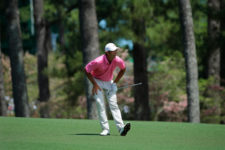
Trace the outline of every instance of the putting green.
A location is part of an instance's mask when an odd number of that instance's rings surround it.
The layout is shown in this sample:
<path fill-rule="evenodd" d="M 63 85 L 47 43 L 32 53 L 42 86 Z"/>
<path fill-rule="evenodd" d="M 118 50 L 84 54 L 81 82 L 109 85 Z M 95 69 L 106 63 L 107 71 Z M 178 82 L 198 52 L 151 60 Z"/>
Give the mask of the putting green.
<path fill-rule="evenodd" d="M 200 124 L 180 123 L 156 122 L 151 122 L 131 121 L 131 130 L 126 137 L 120 137 L 113 121 L 110 121 L 111 135 L 104 137 L 97 135 L 101 132 L 100 126 L 97 120 L 87 120 L 65 119 L 44 119 L 24 118 L 4 117 L 0 117 L 0 149 L 3 150 L 225 150 L 225 125 Z"/>

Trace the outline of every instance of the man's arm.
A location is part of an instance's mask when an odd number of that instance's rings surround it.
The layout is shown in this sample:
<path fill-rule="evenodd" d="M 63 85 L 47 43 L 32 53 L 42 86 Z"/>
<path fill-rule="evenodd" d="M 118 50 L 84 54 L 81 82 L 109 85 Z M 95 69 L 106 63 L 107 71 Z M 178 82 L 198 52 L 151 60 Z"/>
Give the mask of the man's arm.
<path fill-rule="evenodd" d="M 116 78 L 114 81 L 114 83 L 118 83 L 120 79 L 121 79 L 124 74 L 126 70 L 126 68 L 122 69 L 121 69 Z"/>
<path fill-rule="evenodd" d="M 96 82 L 90 72 L 89 74 L 86 70 L 85 68 L 84 71 L 88 78 L 91 82 L 93 85 L 92 93 L 93 95 L 98 93 L 97 92 L 99 89 L 101 91 L 102 90 Z"/>

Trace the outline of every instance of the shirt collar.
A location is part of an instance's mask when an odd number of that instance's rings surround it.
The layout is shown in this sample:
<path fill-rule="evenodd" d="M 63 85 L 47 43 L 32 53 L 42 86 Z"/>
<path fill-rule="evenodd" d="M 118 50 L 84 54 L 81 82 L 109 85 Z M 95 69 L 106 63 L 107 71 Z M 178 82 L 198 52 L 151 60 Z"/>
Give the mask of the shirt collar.
<path fill-rule="evenodd" d="M 110 64 L 107 58 L 106 54 L 104 54 L 103 58 L 104 56 L 104 62 L 107 62 L 105 63 L 109 65 Z M 112 63 L 112 62 L 111 61 L 111 63 Z"/>

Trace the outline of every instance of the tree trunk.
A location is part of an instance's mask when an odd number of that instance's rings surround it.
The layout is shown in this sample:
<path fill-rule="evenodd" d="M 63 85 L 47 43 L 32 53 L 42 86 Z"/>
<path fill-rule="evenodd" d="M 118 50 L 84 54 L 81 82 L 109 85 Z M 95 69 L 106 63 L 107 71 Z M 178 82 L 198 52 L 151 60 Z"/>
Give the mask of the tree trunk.
<path fill-rule="evenodd" d="M 137 38 L 137 39 L 134 43 L 133 55 L 134 63 L 133 68 L 134 66 L 134 82 L 137 83 L 141 82 L 143 84 L 140 86 L 138 86 L 134 88 L 135 108 L 135 119 L 140 120 L 150 120 L 150 116 L 149 97 L 148 76 L 147 67 L 147 55 L 144 42 L 146 37 L 146 31 L 145 20 L 142 18 L 133 18 L 132 23 L 132 27 Z"/>
<path fill-rule="evenodd" d="M 83 57 L 83 62 L 85 66 L 88 62 L 99 56 L 99 50 L 98 31 L 98 26 L 96 13 L 95 0 L 81 0 L 79 1 L 79 5 L 80 15 L 79 13 L 80 24 L 81 38 Z M 96 104 L 93 98 L 92 93 L 92 86 L 90 82 L 86 76 L 85 81 L 85 89 L 87 100 L 87 115 L 89 119 L 96 119 L 97 117 L 97 113 Z"/>
<path fill-rule="evenodd" d="M 45 71 L 47 70 L 48 64 L 48 52 L 49 40 L 46 35 L 48 35 L 48 33 L 46 27 L 46 22 L 43 16 L 44 15 L 43 0 L 34 0 L 33 5 L 34 3 L 34 14 L 36 33 L 36 43 L 37 47 L 38 73 L 38 78 L 39 92 L 39 96 L 38 100 L 41 102 L 40 107 L 40 116 L 44 118 L 48 118 L 49 117 L 49 113 L 48 102 L 50 97 L 49 84 L 49 80 L 48 76 Z"/>
<path fill-rule="evenodd" d="M 7 116 L 7 107 L 5 99 L 4 84 L 4 76 L 3 71 L 2 60 L 1 45 L 1 38 L 0 41 L 0 116 Z"/>
<path fill-rule="evenodd" d="M 208 52 L 207 57 L 208 55 L 207 73 L 207 77 L 213 77 L 216 79 L 215 83 L 216 85 L 220 85 L 220 47 L 219 43 L 220 27 L 220 21 L 218 16 L 220 8 L 220 0 L 208 0 Z"/>
<path fill-rule="evenodd" d="M 194 35 L 193 27 L 192 12 L 190 2 L 189 0 L 179 0 L 179 5 L 180 17 L 183 35 L 184 52 L 186 68 L 186 85 L 187 89 L 188 105 L 188 121 L 190 122 L 199 123 L 200 121 L 200 117 L 199 98 L 198 77 L 198 70 L 196 54 L 195 38 Z"/>
<path fill-rule="evenodd" d="M 225 15 L 222 15 L 223 14 L 225 13 L 225 1 L 223 0 L 221 0 L 221 17 L 220 16 L 221 24 L 221 28 L 220 35 L 221 33 L 220 39 L 221 37 L 220 42 L 221 52 L 221 56 L 220 61 L 221 59 L 220 66 L 221 67 L 220 70 L 221 68 L 220 72 L 221 70 L 220 75 L 220 82 L 221 86 L 224 86 L 225 88 L 225 41 L 224 43 L 225 39 Z"/>
<path fill-rule="evenodd" d="M 149 92 L 148 83 L 147 62 L 146 61 L 146 51 L 143 45 L 142 45 L 138 43 L 134 43 L 133 55 L 134 63 L 134 82 L 137 83 L 141 82 L 142 84 L 143 85 L 134 87 L 135 108 L 135 119 L 140 120 L 149 120 L 150 118 L 149 98 L 148 90 Z"/>
<path fill-rule="evenodd" d="M 64 33 L 65 29 L 64 30 L 65 27 L 64 26 L 63 19 L 60 19 L 59 26 L 59 42 L 60 46 L 62 49 L 63 53 L 65 53 L 65 37 Z"/>
<path fill-rule="evenodd" d="M 18 4 L 17 0 L 9 0 L 8 2 L 8 6 L 6 11 L 7 15 L 8 24 L 7 28 L 9 37 L 9 47 L 11 70 L 12 77 L 13 95 L 15 107 L 15 113 L 16 117 L 28 117 L 29 115 L 28 99 L 26 83 L 24 67 L 24 63 L 23 56 L 24 54 L 22 46 L 21 32 L 19 16 Z"/>

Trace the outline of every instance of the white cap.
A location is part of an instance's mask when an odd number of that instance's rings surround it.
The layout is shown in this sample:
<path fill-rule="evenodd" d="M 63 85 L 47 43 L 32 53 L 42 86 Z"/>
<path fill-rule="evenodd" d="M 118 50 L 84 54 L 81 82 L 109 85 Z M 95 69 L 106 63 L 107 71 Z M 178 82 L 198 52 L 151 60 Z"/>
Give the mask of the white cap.
<path fill-rule="evenodd" d="M 113 43 L 109 43 L 107 44 L 106 44 L 105 48 L 105 52 L 112 51 L 114 51 L 118 49 L 118 47 Z"/>

